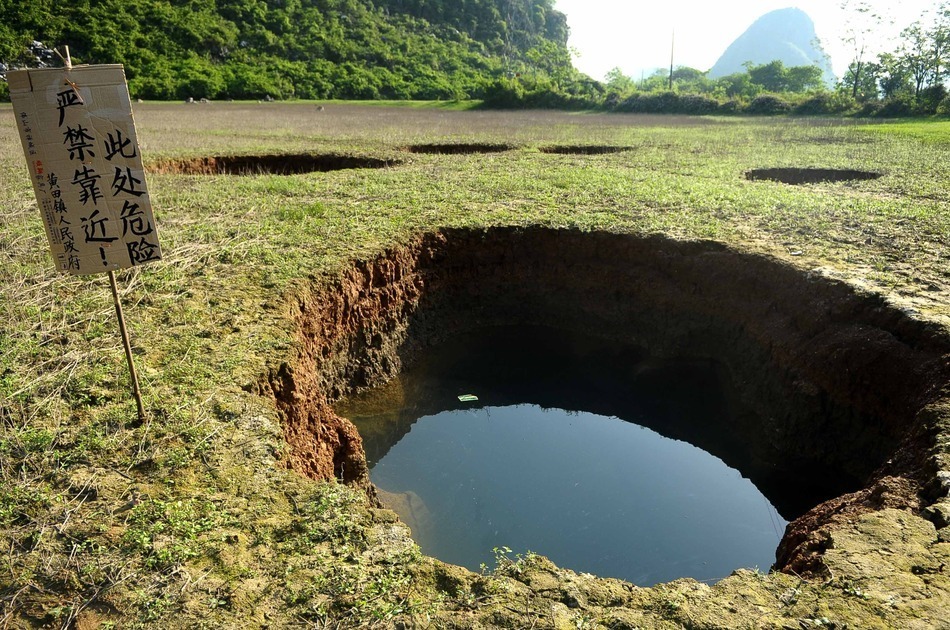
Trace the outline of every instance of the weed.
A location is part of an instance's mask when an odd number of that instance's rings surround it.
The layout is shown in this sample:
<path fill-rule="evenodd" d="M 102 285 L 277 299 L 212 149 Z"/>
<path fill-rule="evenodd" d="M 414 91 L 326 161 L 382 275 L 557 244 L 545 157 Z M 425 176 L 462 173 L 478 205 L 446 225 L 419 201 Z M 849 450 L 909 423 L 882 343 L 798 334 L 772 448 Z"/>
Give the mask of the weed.
<path fill-rule="evenodd" d="M 132 509 L 128 521 L 128 528 L 123 536 L 123 542 L 129 550 L 142 554 L 147 568 L 170 568 L 198 555 L 201 551 L 201 535 L 220 524 L 222 519 L 213 503 L 199 500 L 171 500 L 167 501 L 147 499 Z"/>
<path fill-rule="evenodd" d="M 361 546 L 365 544 L 365 536 L 364 527 L 354 513 L 354 506 L 363 504 L 365 500 L 358 491 L 338 483 L 326 483 L 317 490 L 316 497 L 300 506 L 300 518 L 298 527 L 302 529 L 306 541 L 310 543 L 332 542 L 340 544 Z"/>
<path fill-rule="evenodd" d="M 535 559 L 539 557 L 536 553 L 529 550 L 523 553 L 519 553 L 512 556 L 512 549 L 506 546 L 497 546 L 492 549 L 495 562 L 494 573 L 502 575 L 519 575 L 523 573 L 527 566 L 531 564 Z M 487 568 L 483 563 L 482 568 L 483 574 Z"/>

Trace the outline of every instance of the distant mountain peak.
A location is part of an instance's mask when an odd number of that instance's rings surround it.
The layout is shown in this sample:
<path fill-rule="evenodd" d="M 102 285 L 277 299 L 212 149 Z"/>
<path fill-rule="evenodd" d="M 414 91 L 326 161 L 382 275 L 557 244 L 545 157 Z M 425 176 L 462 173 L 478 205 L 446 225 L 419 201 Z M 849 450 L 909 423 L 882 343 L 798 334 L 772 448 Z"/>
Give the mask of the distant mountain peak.
<path fill-rule="evenodd" d="M 817 65 L 822 69 L 826 83 L 833 84 L 835 79 L 830 63 L 818 40 L 813 20 L 800 8 L 789 7 L 772 11 L 761 16 L 729 46 L 709 71 L 709 77 L 716 78 L 745 71 L 744 63 L 751 62 L 756 65 L 762 65 L 778 59 L 787 67 L 807 65 Z"/>

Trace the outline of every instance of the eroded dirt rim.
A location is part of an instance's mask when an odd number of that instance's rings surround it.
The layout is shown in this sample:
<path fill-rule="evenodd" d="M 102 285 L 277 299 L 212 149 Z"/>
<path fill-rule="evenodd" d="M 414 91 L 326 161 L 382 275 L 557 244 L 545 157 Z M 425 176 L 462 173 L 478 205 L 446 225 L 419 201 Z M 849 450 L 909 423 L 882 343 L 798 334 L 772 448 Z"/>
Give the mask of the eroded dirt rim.
<path fill-rule="evenodd" d="M 767 257 L 741 253 L 720 244 L 539 228 L 444 231 L 422 235 L 369 261 L 358 261 L 333 280 L 316 282 L 298 296 L 299 352 L 293 359 L 273 370 L 263 384 L 280 408 L 293 468 L 314 478 L 338 478 L 372 491 L 360 437 L 350 422 L 333 414 L 332 403 L 350 392 L 385 382 L 428 345 L 455 333 L 487 325 L 526 324 L 589 332 L 640 345 L 661 356 L 677 356 L 687 346 L 690 355 L 715 357 L 726 363 L 746 402 L 766 412 L 767 427 L 744 427 L 762 448 L 832 459 L 867 482 L 864 488 L 818 505 L 790 524 L 777 553 L 776 569 L 803 575 L 827 573 L 824 557 L 834 532 L 865 513 L 893 509 L 924 515 L 940 529 L 949 515 L 946 447 L 949 416 L 950 341 L 942 330 L 887 306 L 878 296 L 857 293 L 847 285 L 802 272 Z"/>
<path fill-rule="evenodd" d="M 807 168 L 766 168 L 746 171 L 746 179 L 753 181 L 764 180 L 796 185 L 827 182 L 860 181 L 874 180 L 883 177 L 882 173 L 868 171 L 845 169 Z"/>
<path fill-rule="evenodd" d="M 191 175 L 237 175 L 248 176 L 269 174 L 278 175 L 287 175 L 361 168 L 383 168 L 399 165 L 399 161 L 369 157 L 329 154 L 320 155 L 304 154 L 274 154 L 268 155 L 211 156 L 194 158 L 173 159 L 157 161 L 149 165 L 148 171 L 153 173 Z"/>

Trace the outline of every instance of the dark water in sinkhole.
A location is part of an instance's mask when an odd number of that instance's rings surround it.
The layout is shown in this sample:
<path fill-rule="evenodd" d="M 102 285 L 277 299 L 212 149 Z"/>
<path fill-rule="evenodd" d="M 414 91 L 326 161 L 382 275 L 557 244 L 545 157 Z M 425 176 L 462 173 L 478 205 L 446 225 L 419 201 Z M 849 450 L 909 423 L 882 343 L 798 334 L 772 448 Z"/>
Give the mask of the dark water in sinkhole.
<path fill-rule="evenodd" d="M 392 383 L 341 403 L 337 411 L 354 422 L 363 437 L 372 480 L 386 505 L 398 513 L 425 554 L 475 570 L 495 565 L 495 548 L 509 547 L 514 555 L 533 550 L 563 567 L 648 585 L 683 577 L 714 581 L 741 567 L 769 569 L 787 521 L 838 490 L 821 487 L 829 472 L 805 462 L 786 462 L 778 454 L 769 458 L 735 430 L 737 416 L 750 420 L 716 363 L 705 360 L 658 360 L 632 347 L 547 329 L 505 327 L 459 336 L 430 350 Z M 765 495 L 750 479 L 769 489 Z"/>

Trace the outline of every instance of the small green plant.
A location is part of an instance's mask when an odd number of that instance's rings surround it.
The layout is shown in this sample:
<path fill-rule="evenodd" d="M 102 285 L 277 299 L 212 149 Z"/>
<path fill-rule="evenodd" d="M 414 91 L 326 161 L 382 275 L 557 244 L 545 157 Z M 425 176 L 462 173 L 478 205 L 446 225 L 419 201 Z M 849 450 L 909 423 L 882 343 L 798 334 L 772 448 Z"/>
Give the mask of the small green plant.
<path fill-rule="evenodd" d="M 335 482 L 329 482 L 319 487 L 315 497 L 300 506 L 301 519 L 297 522 L 309 543 L 332 542 L 362 546 L 365 542 L 364 527 L 352 512 L 355 505 L 362 504 L 364 500 L 356 490 Z"/>
<path fill-rule="evenodd" d="M 165 501 L 148 499 L 132 509 L 123 541 L 128 549 L 138 552 L 144 557 L 146 566 L 152 568 L 169 568 L 198 555 L 201 548 L 201 536 L 221 523 L 221 516 L 212 502 L 197 500 L 177 500 Z"/>
<path fill-rule="evenodd" d="M 845 580 L 841 586 L 843 592 L 847 595 L 865 600 L 869 599 L 869 597 L 862 587 L 851 580 Z"/>

